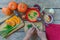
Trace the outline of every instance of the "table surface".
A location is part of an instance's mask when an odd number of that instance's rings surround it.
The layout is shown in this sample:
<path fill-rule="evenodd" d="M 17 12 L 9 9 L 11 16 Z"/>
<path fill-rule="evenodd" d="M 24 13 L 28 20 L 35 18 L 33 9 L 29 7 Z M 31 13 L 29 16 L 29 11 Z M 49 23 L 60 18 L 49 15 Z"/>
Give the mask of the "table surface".
<path fill-rule="evenodd" d="M 55 11 L 54 18 L 54 22 L 52 23 L 60 24 L 60 17 L 59 19 L 60 15 L 60 7 L 59 3 L 60 5 L 60 0 L 0 0 L 0 8 L 4 7 L 8 5 L 7 4 L 11 1 L 16 1 L 17 3 L 21 2 L 25 2 L 27 4 L 31 7 L 35 4 L 38 4 L 42 7 L 40 8 L 56 8 L 54 9 Z M 24 36 L 25 36 L 25 32 L 24 32 L 23 28 L 19 30 L 14 33 L 5 40 L 23 40 Z M 1 8 L 0 10 L 0 19 L 1 21 L 1 17 L 5 16 L 2 14 Z M 0 40 L 3 40 L 1 37 Z M 47 9 L 47 10 L 48 10 L 49 9 Z"/>

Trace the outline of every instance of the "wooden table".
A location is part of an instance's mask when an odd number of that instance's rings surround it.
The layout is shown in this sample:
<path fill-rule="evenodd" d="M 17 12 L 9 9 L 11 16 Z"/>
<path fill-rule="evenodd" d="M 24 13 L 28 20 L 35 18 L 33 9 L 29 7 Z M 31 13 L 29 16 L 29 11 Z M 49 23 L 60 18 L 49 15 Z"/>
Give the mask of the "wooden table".
<path fill-rule="evenodd" d="M 42 7 L 40 8 L 46 7 L 44 8 L 55 8 L 55 9 L 54 22 L 52 23 L 55 23 L 60 24 L 60 17 L 59 19 L 60 15 L 60 7 L 59 3 L 60 5 L 60 0 L 13 0 L 14 1 L 18 2 L 17 3 L 21 2 L 25 2 L 26 3 L 31 7 L 35 4 L 38 4 Z M 23 27 L 20 31 L 19 29 L 18 31 L 14 33 L 9 37 L 8 38 L 7 40 L 22 40 L 24 38 L 25 34 L 24 29 L 23 31 Z M 11 0 L 0 0 L 0 21 L 2 16 L 3 18 L 3 15 L 1 9 L 2 7 L 7 6 L 7 4 L 11 1 L 13 1 Z M 4 40 L 2 39 L 0 38 L 0 40 Z M 49 9 L 45 9 L 47 10 Z"/>

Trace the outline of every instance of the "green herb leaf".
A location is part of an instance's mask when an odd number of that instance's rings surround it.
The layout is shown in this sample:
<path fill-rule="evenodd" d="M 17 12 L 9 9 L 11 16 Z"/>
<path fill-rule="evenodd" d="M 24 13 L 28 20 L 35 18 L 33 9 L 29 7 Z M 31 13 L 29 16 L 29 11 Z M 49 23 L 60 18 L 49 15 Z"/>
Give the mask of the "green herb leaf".
<path fill-rule="evenodd" d="M 28 29 L 32 27 L 32 24 L 29 24 L 27 25 Z"/>
<path fill-rule="evenodd" d="M 33 17 L 29 14 L 28 16 L 32 19 Z"/>
<path fill-rule="evenodd" d="M 34 16 L 38 15 L 36 14 L 38 13 L 34 12 Z"/>

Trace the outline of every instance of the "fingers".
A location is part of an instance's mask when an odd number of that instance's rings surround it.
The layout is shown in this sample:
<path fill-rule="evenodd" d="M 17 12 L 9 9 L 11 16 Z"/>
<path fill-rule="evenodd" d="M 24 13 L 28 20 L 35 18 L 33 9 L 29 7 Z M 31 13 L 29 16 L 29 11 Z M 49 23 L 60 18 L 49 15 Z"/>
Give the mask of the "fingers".
<path fill-rule="evenodd" d="M 31 28 L 27 31 L 27 32 L 26 36 L 31 37 L 34 32 L 35 28 L 33 27 Z"/>
<path fill-rule="evenodd" d="M 34 29 L 34 27 L 33 27 L 28 30 L 29 31 L 35 30 Z"/>
<path fill-rule="evenodd" d="M 27 33 L 32 34 L 34 32 L 35 28 L 33 27 L 29 29 Z"/>
<path fill-rule="evenodd" d="M 37 27 L 36 30 L 38 33 L 40 31 Z"/>
<path fill-rule="evenodd" d="M 43 32 L 37 28 L 36 27 L 37 34 L 39 35 L 41 35 L 39 34 Z"/>
<path fill-rule="evenodd" d="M 31 33 L 33 33 L 35 29 L 33 26 L 31 29 L 29 29 Z"/>
<path fill-rule="evenodd" d="M 32 34 L 35 30 L 34 26 L 31 31 Z"/>

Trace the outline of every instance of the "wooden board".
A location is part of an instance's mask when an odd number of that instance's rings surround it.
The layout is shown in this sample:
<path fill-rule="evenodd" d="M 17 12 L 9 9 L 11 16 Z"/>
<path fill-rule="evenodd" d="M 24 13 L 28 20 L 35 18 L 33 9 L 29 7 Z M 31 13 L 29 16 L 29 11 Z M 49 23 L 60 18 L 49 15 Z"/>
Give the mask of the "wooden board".
<path fill-rule="evenodd" d="M 5 33 L 5 30 L 2 34 L 0 34 L 1 35 L 4 37 L 7 37 L 8 36 L 17 30 L 22 28 L 23 26 L 24 28 L 24 23 L 21 19 L 20 17 L 20 24 L 18 24 L 12 28 L 14 28 L 14 29 L 8 33 L 9 34 Z M 0 24 L 0 31 L 1 33 L 4 29 L 6 25 L 5 21 L 1 26 Z M 8 34 L 6 35 L 3 35 L 5 34 L 3 33 Z M 7 16 L 6 15 L 6 17 L 7 17 Z M 3 21 L 3 18 L 2 19 Z M 4 18 L 4 20 L 5 20 L 5 19 Z M 3 25 L 4 25 L 4 26 L 3 27 Z M 10 28 L 10 30 L 11 30 L 11 29 Z M 8 30 L 7 29 L 7 31 L 8 31 Z"/>
<path fill-rule="evenodd" d="M 9 18 L 10 16 L 7 16 L 2 13 L 2 10 L 0 9 L 0 22 L 1 22 L 7 19 L 7 18 Z M 12 15 L 11 16 L 12 16 Z"/>
<path fill-rule="evenodd" d="M 26 32 L 30 29 L 28 28 L 34 27 L 34 25 L 39 29 L 42 31 L 45 31 L 45 28 L 42 22 L 38 22 L 32 23 L 28 21 L 23 21 L 25 22 L 24 31 Z M 29 27 L 28 26 L 28 25 L 33 25 Z"/>

